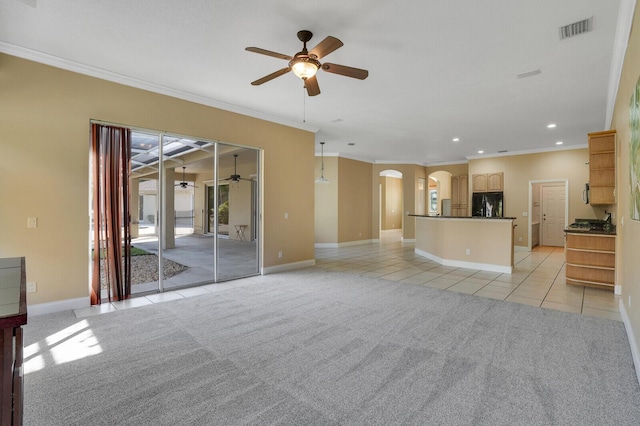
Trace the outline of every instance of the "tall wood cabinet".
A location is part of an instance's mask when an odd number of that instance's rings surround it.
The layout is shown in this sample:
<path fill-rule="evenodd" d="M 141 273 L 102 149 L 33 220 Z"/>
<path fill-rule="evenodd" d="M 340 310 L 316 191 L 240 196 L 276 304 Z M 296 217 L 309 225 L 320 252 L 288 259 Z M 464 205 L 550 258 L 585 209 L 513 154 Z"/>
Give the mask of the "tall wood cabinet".
<path fill-rule="evenodd" d="M 468 210 L 469 195 L 468 190 L 468 175 L 462 175 L 460 176 L 455 176 L 451 178 L 451 215 L 457 217 L 466 217 L 469 215 Z"/>
<path fill-rule="evenodd" d="M 590 204 L 595 205 L 610 205 L 616 203 L 615 193 L 616 173 L 616 131 L 603 131 L 603 132 L 588 133 L 589 147 L 589 166 Z"/>
<path fill-rule="evenodd" d="M 472 188 L 474 193 L 479 192 L 502 192 L 504 187 L 503 176 L 503 172 L 494 172 L 496 173 L 476 174 L 472 174 Z"/>

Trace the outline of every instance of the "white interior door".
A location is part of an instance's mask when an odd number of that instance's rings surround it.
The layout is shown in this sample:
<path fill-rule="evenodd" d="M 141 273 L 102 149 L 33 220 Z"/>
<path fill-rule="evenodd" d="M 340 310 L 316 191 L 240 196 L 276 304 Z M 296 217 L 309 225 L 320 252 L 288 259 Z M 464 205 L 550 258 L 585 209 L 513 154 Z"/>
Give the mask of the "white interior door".
<path fill-rule="evenodd" d="M 564 246 L 564 239 L 566 192 L 564 184 L 548 184 L 541 187 L 542 193 L 542 245 L 547 246 Z"/>

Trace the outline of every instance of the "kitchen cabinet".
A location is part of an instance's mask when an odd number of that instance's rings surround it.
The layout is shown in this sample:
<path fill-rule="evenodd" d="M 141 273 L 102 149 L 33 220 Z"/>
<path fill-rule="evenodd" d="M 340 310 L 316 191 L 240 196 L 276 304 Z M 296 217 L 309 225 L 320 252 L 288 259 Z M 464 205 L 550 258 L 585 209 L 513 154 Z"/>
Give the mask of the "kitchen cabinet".
<path fill-rule="evenodd" d="M 577 232 L 566 232 L 566 284 L 605 288 L 613 290 L 615 283 L 615 235 Z"/>
<path fill-rule="evenodd" d="M 469 196 L 468 193 L 468 175 L 463 175 L 459 176 L 451 177 L 451 215 L 457 217 L 465 217 L 469 216 L 468 209 Z"/>
<path fill-rule="evenodd" d="M 498 173 L 489 173 L 487 179 L 488 187 L 487 192 L 502 192 L 504 187 L 503 182 L 503 171 Z"/>
<path fill-rule="evenodd" d="M 502 192 L 504 189 L 503 172 L 493 172 L 495 173 L 477 174 L 472 174 L 472 185 L 474 193 L 479 192 Z"/>
<path fill-rule="evenodd" d="M 616 185 L 616 131 L 605 131 L 603 132 L 589 133 L 589 166 L 590 204 L 595 205 L 610 205 L 616 203 L 615 193 Z"/>

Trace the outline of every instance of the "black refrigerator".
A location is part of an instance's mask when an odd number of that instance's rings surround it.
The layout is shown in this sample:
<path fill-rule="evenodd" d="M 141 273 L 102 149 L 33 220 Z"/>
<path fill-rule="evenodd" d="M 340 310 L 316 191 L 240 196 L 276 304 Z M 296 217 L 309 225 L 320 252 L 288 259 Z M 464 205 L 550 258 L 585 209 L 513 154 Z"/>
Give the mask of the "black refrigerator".
<path fill-rule="evenodd" d="M 503 192 L 485 192 L 483 193 L 473 193 L 472 200 L 472 216 L 491 217 L 503 217 Z"/>

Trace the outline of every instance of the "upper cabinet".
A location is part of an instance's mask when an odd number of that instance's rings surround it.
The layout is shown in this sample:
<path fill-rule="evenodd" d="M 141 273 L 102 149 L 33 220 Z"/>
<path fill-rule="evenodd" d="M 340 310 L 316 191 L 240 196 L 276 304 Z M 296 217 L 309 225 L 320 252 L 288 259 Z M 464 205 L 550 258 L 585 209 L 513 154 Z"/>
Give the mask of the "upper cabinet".
<path fill-rule="evenodd" d="M 502 192 L 504 187 L 503 180 L 503 172 L 496 172 L 498 173 L 476 174 L 472 174 L 472 186 L 473 192 Z"/>
<path fill-rule="evenodd" d="M 589 180 L 590 204 L 595 205 L 610 205 L 616 203 L 615 194 L 616 168 L 616 131 L 609 131 L 597 132 L 588 134 L 589 142 Z"/>
<path fill-rule="evenodd" d="M 499 191 L 499 192 L 503 191 L 504 186 L 503 183 L 503 172 L 498 172 L 500 173 L 489 173 L 487 179 L 488 183 L 488 187 L 487 191 L 494 192 Z"/>

